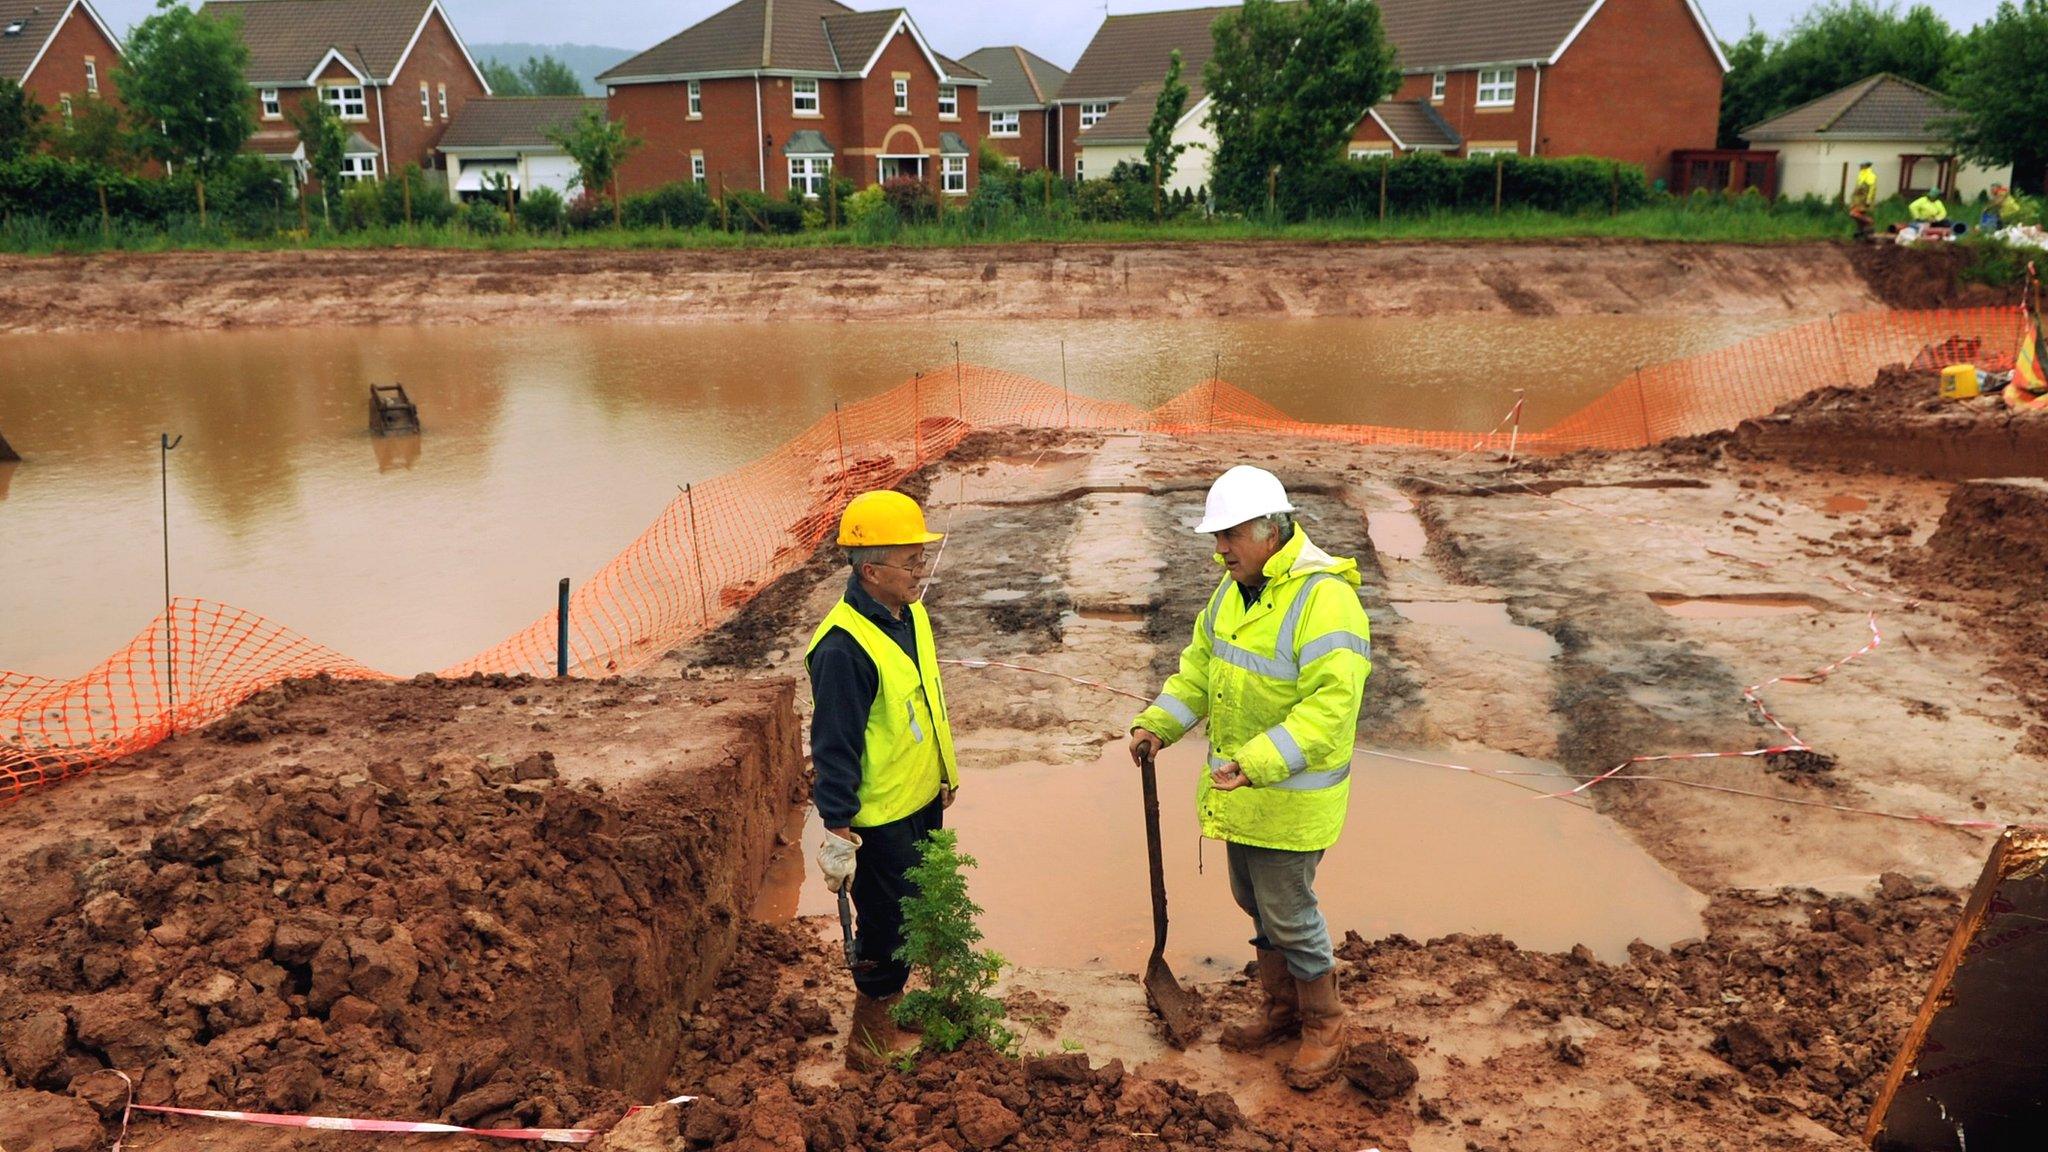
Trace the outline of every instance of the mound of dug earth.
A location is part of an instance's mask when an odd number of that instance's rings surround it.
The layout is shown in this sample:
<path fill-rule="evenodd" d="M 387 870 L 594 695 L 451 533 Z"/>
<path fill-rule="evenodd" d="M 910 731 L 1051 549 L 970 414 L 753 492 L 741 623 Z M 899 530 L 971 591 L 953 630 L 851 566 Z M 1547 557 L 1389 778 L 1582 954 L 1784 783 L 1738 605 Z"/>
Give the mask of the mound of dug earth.
<path fill-rule="evenodd" d="M 1729 438 L 1729 450 L 1739 455 L 1799 462 L 1824 459 L 1869 464 L 1888 471 L 1923 474 L 1945 479 L 2048 475 L 2048 413 L 2011 411 L 1996 394 L 1963 401 L 1940 398 L 1940 373 L 1894 365 L 1880 370 L 1872 385 L 1860 388 L 1824 387 L 1790 402 L 1766 417 L 1742 423 Z"/>
<path fill-rule="evenodd" d="M 608 781 L 566 775 L 546 749 L 476 755 L 415 730 L 411 753 L 365 762 L 273 750 L 294 762 L 235 776 L 180 803 L 123 804 L 81 835 L 43 836 L 40 846 L 7 860 L 11 885 L 0 929 L 0 1062 L 19 1089 L 84 1095 L 106 1115 L 117 1111 L 122 1085 L 103 1068 L 127 1071 L 142 1102 L 195 1107 L 443 1119 L 460 1124 L 561 1126 L 654 1098 L 684 1047 L 680 1014 L 710 989 L 725 964 L 798 785 L 801 762 L 789 683 L 778 682 L 695 691 L 663 683 L 663 706 L 694 718 L 703 746 L 660 769 Z M 468 684 L 431 682 L 328 694 L 319 704 L 331 721 L 350 716 L 349 701 L 372 692 L 390 729 L 442 713 L 441 697 L 509 695 Z M 254 700 L 184 752 L 187 769 L 226 755 L 213 748 L 303 729 L 291 688 Z M 645 684 L 565 688 L 593 706 L 654 698 Z M 74 786 L 35 803 L 77 808 L 97 800 Z"/>

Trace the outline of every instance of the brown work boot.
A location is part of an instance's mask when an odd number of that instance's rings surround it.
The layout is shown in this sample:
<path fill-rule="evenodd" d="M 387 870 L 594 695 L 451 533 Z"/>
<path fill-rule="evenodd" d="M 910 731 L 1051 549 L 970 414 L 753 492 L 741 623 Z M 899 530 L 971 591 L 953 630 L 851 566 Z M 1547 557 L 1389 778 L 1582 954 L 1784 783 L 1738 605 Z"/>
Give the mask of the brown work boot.
<path fill-rule="evenodd" d="M 883 998 L 874 998 L 857 992 L 845 1053 L 845 1066 L 851 1071 L 864 1073 L 880 1070 L 891 1055 L 916 1047 L 916 1041 L 907 1035 L 895 1024 L 890 1011 L 901 998 L 901 994 Z"/>
<path fill-rule="evenodd" d="M 1232 1025 L 1223 1030 L 1221 1041 L 1226 1048 L 1242 1051 L 1253 1051 L 1297 1034 L 1301 1029 L 1296 982 L 1288 969 L 1282 953 L 1274 949 L 1258 949 L 1256 975 L 1265 997 L 1258 1016 L 1251 1021 Z"/>
<path fill-rule="evenodd" d="M 1338 1069 L 1346 1053 L 1345 1029 L 1336 972 L 1333 968 L 1314 980 L 1296 982 L 1300 1008 L 1302 1040 L 1286 1072 L 1287 1084 L 1298 1090 L 1310 1090 L 1327 1081 Z"/>

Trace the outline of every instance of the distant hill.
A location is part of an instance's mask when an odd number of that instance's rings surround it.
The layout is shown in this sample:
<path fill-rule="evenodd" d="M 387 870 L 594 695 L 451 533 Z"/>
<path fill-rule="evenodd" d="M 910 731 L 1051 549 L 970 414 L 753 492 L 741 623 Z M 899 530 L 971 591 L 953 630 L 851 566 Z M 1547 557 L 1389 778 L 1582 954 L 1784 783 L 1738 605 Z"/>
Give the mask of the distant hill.
<path fill-rule="evenodd" d="M 596 83 L 595 76 L 636 54 L 636 50 L 576 44 L 490 43 L 473 43 L 467 46 L 479 64 L 492 58 L 516 68 L 529 57 L 554 55 L 578 75 L 587 95 L 602 95 L 604 89 Z"/>

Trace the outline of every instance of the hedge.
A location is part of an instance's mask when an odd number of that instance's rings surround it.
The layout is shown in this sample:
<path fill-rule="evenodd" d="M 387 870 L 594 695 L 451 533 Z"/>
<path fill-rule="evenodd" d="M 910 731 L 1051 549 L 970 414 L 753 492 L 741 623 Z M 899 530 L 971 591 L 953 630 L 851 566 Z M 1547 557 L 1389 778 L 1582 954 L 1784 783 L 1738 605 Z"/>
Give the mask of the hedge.
<path fill-rule="evenodd" d="M 1490 210 L 1495 206 L 1497 172 L 1500 207 L 1572 214 L 1626 210 L 1647 205 L 1653 194 L 1641 167 L 1593 157 L 1552 158 L 1508 156 L 1450 159 L 1438 153 L 1420 152 L 1389 159 L 1342 160 L 1293 182 L 1282 180 L 1283 208 L 1290 216 L 1362 216 L 1378 214 L 1383 167 L 1388 214 L 1414 215 L 1437 211 Z"/>

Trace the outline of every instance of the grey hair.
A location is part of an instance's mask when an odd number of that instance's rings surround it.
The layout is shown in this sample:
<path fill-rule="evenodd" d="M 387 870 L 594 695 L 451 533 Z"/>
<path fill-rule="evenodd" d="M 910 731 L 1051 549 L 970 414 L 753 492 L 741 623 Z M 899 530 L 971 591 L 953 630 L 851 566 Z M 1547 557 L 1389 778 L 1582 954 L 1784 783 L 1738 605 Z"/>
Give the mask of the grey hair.
<path fill-rule="evenodd" d="M 1251 523 L 1255 526 L 1253 530 L 1253 536 L 1267 538 L 1283 545 L 1292 538 L 1296 524 L 1291 512 L 1277 512 L 1255 518 Z"/>
<path fill-rule="evenodd" d="M 891 550 L 891 546 L 871 546 L 869 547 L 849 547 L 844 549 L 844 554 L 851 568 L 857 572 L 864 564 L 886 564 L 888 554 Z"/>

